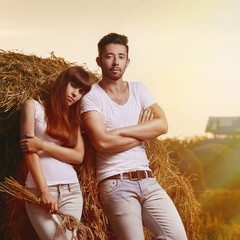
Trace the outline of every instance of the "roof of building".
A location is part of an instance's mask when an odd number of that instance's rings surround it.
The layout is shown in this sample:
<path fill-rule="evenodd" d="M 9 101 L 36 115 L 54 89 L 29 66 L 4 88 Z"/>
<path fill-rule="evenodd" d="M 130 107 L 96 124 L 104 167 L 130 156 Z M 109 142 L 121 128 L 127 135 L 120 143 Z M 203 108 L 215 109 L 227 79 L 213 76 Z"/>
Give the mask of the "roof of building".
<path fill-rule="evenodd" d="M 240 117 L 209 117 L 207 125 L 205 132 L 209 132 L 214 134 L 231 135 L 240 134 Z"/>

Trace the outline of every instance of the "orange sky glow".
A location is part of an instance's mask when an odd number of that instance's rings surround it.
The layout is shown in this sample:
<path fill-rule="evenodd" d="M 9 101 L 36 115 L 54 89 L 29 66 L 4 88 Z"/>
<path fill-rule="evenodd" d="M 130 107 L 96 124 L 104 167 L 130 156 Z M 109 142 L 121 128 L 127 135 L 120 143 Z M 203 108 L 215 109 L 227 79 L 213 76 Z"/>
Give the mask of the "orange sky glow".
<path fill-rule="evenodd" d="M 33 1 L 27 0 L 20 1 L 14 0 L 2 1 L 2 12 L 0 16 L 0 49 L 7 50 L 19 50 L 26 54 L 36 54 L 37 56 L 48 57 L 53 50 L 56 56 L 61 57 L 68 61 L 80 64 L 86 63 L 89 69 L 93 71 L 97 70 L 95 59 L 97 55 L 97 43 L 102 36 L 110 32 L 115 32 L 127 35 L 129 39 L 131 63 L 128 68 L 124 79 L 130 81 L 141 81 L 148 86 L 157 102 L 165 111 L 169 124 L 169 133 L 164 137 L 184 137 L 204 134 L 207 121 L 209 116 L 240 116 L 240 70 L 239 66 L 240 60 L 240 1 L 234 0 L 210 0 L 196 1 L 186 0 L 180 1 L 138 0 L 124 1 L 108 0 L 91 0 L 87 1 L 77 0 L 40 0 Z"/>

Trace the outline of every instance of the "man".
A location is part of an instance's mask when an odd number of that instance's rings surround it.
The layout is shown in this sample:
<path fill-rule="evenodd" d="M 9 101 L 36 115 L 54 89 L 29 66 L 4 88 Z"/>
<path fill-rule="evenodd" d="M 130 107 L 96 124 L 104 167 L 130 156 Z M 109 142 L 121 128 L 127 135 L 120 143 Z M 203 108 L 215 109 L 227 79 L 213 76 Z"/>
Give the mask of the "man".
<path fill-rule="evenodd" d="M 187 239 L 185 231 L 179 215 L 174 205 L 166 193 L 156 181 L 149 167 L 149 162 L 146 155 L 144 145 L 142 144 L 144 140 L 152 139 L 167 132 L 167 122 L 164 112 L 154 100 L 148 89 L 141 82 L 131 82 L 123 81 L 123 75 L 130 61 L 128 57 L 128 40 L 126 36 L 114 33 L 110 33 L 102 38 L 98 44 L 98 56 L 96 60 L 98 65 L 102 70 L 102 78 L 100 82 L 93 85 L 92 90 L 82 98 L 82 120 L 86 131 L 93 146 L 97 152 L 96 160 L 97 172 L 97 178 L 100 188 L 100 199 L 105 212 L 109 219 L 117 239 L 121 239 L 140 240 L 144 239 L 143 224 L 153 233 L 156 239 L 175 239 L 182 240 Z"/>

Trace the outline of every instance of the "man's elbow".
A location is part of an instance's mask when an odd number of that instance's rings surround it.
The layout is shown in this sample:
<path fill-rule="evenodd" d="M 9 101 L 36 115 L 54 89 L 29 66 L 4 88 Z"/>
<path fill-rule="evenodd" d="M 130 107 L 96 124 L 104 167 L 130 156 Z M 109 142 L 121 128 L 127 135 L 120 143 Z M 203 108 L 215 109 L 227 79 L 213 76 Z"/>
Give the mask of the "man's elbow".
<path fill-rule="evenodd" d="M 166 124 L 162 129 L 162 134 L 166 134 L 168 131 L 168 125 Z"/>
<path fill-rule="evenodd" d="M 165 124 L 161 124 L 161 126 L 159 128 L 158 132 L 158 136 L 165 134 L 168 132 L 168 125 L 166 122 Z"/>
<path fill-rule="evenodd" d="M 97 142 L 93 143 L 93 146 L 96 151 L 101 152 L 108 152 L 110 148 L 109 146 L 110 145 L 104 142 L 99 142 L 95 143 Z"/>
<path fill-rule="evenodd" d="M 107 150 L 106 146 L 104 145 L 106 144 L 95 144 L 94 147 L 96 151 L 101 152 L 106 152 Z"/>

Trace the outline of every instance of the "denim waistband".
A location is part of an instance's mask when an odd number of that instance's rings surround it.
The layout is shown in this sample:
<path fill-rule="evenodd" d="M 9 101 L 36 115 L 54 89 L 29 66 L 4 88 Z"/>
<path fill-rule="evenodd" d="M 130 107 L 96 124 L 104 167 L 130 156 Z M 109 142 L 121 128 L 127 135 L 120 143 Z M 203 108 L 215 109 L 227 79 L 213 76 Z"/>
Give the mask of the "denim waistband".
<path fill-rule="evenodd" d="M 80 186 L 79 182 L 75 183 L 63 184 L 50 185 L 49 187 L 48 185 L 50 192 L 57 192 L 67 190 L 71 191 L 75 191 L 79 190 Z M 36 187 L 32 188 L 28 188 L 28 190 L 34 193 L 38 193 L 41 191 Z"/>

